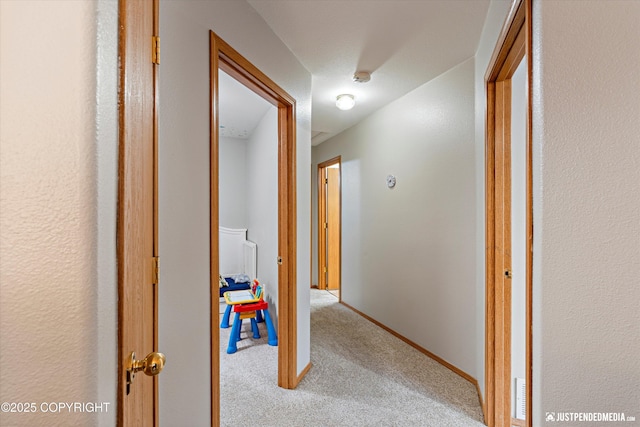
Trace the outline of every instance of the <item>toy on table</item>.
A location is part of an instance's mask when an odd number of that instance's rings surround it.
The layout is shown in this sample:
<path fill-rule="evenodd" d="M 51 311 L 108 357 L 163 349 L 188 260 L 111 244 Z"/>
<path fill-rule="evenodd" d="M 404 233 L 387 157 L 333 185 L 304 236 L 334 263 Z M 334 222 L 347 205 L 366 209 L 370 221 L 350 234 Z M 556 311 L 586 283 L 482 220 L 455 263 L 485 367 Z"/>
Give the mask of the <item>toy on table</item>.
<path fill-rule="evenodd" d="M 277 335 L 268 311 L 268 303 L 264 301 L 263 288 L 257 279 L 254 279 L 250 290 L 234 291 L 229 291 L 224 293 L 224 297 L 227 304 L 220 328 L 228 328 L 231 309 L 235 314 L 227 350 L 228 355 L 237 352 L 237 343 L 240 339 L 240 332 L 243 319 L 250 318 L 253 335 L 253 338 L 260 338 L 257 322 L 266 322 L 268 337 L 268 344 L 272 346 L 277 346 Z"/>

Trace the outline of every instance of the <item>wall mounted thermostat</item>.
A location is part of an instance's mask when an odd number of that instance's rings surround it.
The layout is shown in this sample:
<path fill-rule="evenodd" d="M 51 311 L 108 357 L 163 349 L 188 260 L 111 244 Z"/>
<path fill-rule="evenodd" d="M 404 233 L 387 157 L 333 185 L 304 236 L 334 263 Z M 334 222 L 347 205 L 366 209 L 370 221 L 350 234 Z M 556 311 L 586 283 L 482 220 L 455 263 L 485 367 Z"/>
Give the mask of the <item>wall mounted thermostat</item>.
<path fill-rule="evenodd" d="M 386 180 L 388 188 L 394 188 L 396 184 L 396 178 L 395 176 L 390 174 L 390 175 L 387 176 Z"/>

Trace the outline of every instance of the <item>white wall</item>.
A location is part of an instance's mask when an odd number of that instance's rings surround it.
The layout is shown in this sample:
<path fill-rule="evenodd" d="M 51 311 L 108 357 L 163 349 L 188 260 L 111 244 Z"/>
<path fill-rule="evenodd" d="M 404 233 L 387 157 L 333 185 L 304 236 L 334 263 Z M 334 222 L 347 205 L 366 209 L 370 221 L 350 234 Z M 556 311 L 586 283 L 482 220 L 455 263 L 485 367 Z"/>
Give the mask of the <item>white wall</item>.
<path fill-rule="evenodd" d="M 278 108 L 271 106 L 257 126 L 247 143 L 247 156 L 246 167 L 251 171 L 248 177 L 247 190 L 247 198 L 248 238 L 256 243 L 258 247 L 258 257 L 257 276 L 264 285 L 266 298 L 270 305 L 269 310 L 273 320 L 277 322 L 278 278 L 278 267 L 276 260 L 278 252 Z"/>
<path fill-rule="evenodd" d="M 484 397 L 485 385 L 485 245 L 485 162 L 486 94 L 484 77 L 499 35 L 510 8 L 511 0 L 491 0 L 475 59 L 475 152 L 476 222 L 475 279 L 476 286 L 475 290 L 476 314 L 475 323 L 476 329 L 475 340 L 475 354 L 477 378 L 480 389 Z"/>
<path fill-rule="evenodd" d="M 115 425 L 116 319 L 115 230 L 117 159 L 116 97 L 117 50 L 117 3 L 109 2 L 47 1 L 1 1 L 0 8 L 0 239 L 0 402 L 35 402 L 38 412 L 34 414 L 15 414 L 0 412 L 0 424 L 16 426 L 51 425 Z M 110 402 L 107 413 L 43 413 L 39 405 L 44 402 L 90 402 Z"/>
<path fill-rule="evenodd" d="M 309 258 L 310 114 L 311 79 L 309 74 L 246 1 L 218 1 L 203 2 L 183 1 L 160 1 L 160 33 L 162 41 L 162 62 L 160 70 L 160 90 L 159 151 L 161 288 L 160 293 L 159 348 L 167 354 L 167 364 L 160 380 L 160 420 L 163 425 L 182 425 L 186 419 L 195 425 L 208 424 L 210 416 L 209 358 L 209 183 L 209 29 L 214 31 L 296 99 L 297 133 L 297 227 L 298 364 L 299 373 L 310 361 L 309 322 Z M 183 369 L 196 365 L 199 369 Z"/>
<path fill-rule="evenodd" d="M 546 412 L 620 412 L 640 418 L 640 285 L 640 99 L 640 1 L 592 1 L 572 2 L 547 0 L 534 3 L 533 73 L 534 213 L 533 406 L 533 425 L 542 425 Z M 602 422 L 582 422 L 586 426 L 601 426 Z"/>
<path fill-rule="evenodd" d="M 235 138 L 219 137 L 219 222 L 221 226 L 232 228 L 248 228 L 247 222 L 248 220 L 247 211 L 247 183 L 251 170 L 246 162 L 247 150 L 247 140 Z"/>
<path fill-rule="evenodd" d="M 342 155 L 342 297 L 344 301 L 473 376 L 477 375 L 474 348 L 468 344 L 475 342 L 475 241 L 476 237 L 475 218 L 468 213 L 475 211 L 474 78 L 474 60 L 470 59 L 378 111 L 357 125 L 314 148 L 312 169 L 315 174 L 317 163 Z M 397 186 L 391 190 L 385 186 L 388 173 L 397 176 Z"/>

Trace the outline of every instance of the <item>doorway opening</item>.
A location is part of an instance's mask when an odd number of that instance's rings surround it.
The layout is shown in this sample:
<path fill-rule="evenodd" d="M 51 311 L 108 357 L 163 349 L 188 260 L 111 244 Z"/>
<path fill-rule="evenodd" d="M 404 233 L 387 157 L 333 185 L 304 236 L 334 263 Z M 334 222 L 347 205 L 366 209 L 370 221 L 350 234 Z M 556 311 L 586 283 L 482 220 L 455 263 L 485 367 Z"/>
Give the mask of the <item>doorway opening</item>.
<path fill-rule="evenodd" d="M 234 407 L 235 402 L 248 398 L 246 391 L 251 389 L 253 384 L 243 382 L 249 380 L 262 382 L 266 386 L 275 384 L 277 374 L 273 368 L 277 363 L 277 338 L 264 322 L 257 322 L 250 328 L 254 315 L 249 315 L 246 321 L 230 312 L 223 296 L 228 291 L 246 292 L 254 280 L 258 280 L 263 290 L 262 298 L 268 305 L 269 319 L 277 323 L 279 308 L 277 304 L 278 265 L 275 261 L 278 255 L 278 124 L 276 107 L 222 70 L 218 70 L 219 91 L 218 105 L 219 111 L 218 168 L 219 182 L 218 192 L 219 210 L 219 269 L 221 277 L 219 317 L 222 315 L 220 349 L 221 418 L 226 419 L 232 415 L 224 409 Z M 250 376 L 245 368 L 258 362 L 263 364 L 266 376 L 262 377 Z M 241 340 L 230 340 L 236 319 L 240 323 L 239 330 Z"/>
<path fill-rule="evenodd" d="M 220 363 L 219 279 L 220 272 L 219 229 L 220 225 L 219 176 L 220 120 L 219 102 L 220 69 L 277 108 L 277 242 L 277 257 L 271 261 L 277 265 L 278 347 L 278 386 L 289 389 L 295 388 L 298 382 L 296 357 L 297 334 L 296 325 L 296 180 L 295 100 L 261 71 L 215 34 L 210 32 L 211 53 L 210 60 L 210 97 L 211 101 L 210 128 L 211 139 L 210 162 L 210 186 L 211 190 L 210 205 L 211 224 L 210 231 L 211 257 L 210 261 L 211 313 L 210 317 L 211 339 L 211 425 L 220 425 Z"/>
<path fill-rule="evenodd" d="M 531 104 L 532 61 L 531 56 L 531 0 L 515 0 L 499 38 L 485 77 L 487 98 L 486 165 L 486 260 L 485 415 L 486 424 L 492 427 L 531 426 L 532 356 L 531 339 L 533 235 L 532 188 Z M 523 172 L 519 176 L 512 172 Z"/>
<path fill-rule="evenodd" d="M 318 288 L 327 290 L 336 296 L 341 300 L 341 192 L 341 158 L 339 156 L 319 164 L 317 173 L 318 181 Z"/>

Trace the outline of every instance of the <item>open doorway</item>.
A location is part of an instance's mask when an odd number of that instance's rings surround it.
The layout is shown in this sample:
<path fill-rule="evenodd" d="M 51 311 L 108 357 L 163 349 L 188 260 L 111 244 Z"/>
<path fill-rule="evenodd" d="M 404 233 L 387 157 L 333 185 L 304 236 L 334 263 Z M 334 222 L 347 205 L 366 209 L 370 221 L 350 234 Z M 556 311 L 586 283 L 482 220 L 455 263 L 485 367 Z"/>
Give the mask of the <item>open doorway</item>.
<path fill-rule="evenodd" d="M 258 382 L 277 384 L 277 336 L 262 319 L 262 312 L 248 312 L 239 317 L 233 314 L 222 296 L 227 292 L 237 296 L 247 293 L 255 279 L 262 288 L 261 298 L 267 305 L 268 319 L 277 325 L 278 313 L 278 266 L 275 261 L 278 256 L 278 115 L 277 108 L 224 71 L 218 70 L 219 135 L 218 139 L 219 177 L 218 195 L 219 215 L 219 240 L 220 304 L 218 312 L 222 319 L 220 327 L 220 393 L 221 418 L 232 418 L 231 414 L 238 411 L 237 402 L 246 400 L 248 391 Z M 263 375 L 248 374 L 246 367 L 260 363 Z M 241 339 L 231 339 L 236 329 Z"/>
<path fill-rule="evenodd" d="M 211 415 L 212 425 L 220 425 L 220 318 L 219 314 L 220 262 L 220 205 L 219 193 L 220 171 L 219 163 L 220 143 L 220 107 L 219 100 L 221 70 L 261 97 L 274 107 L 277 120 L 277 257 L 266 260 L 277 267 L 277 297 L 278 315 L 277 324 L 278 346 L 277 378 L 278 386 L 289 389 L 295 388 L 298 382 L 296 360 L 296 275 L 296 201 L 295 100 L 245 58 L 211 31 L 210 94 L 211 99 L 210 202 L 210 216 L 211 314 L 210 318 L 211 338 Z"/>
<path fill-rule="evenodd" d="M 318 164 L 318 276 L 318 289 L 325 289 L 340 299 L 341 284 L 341 158 L 337 157 Z"/>

